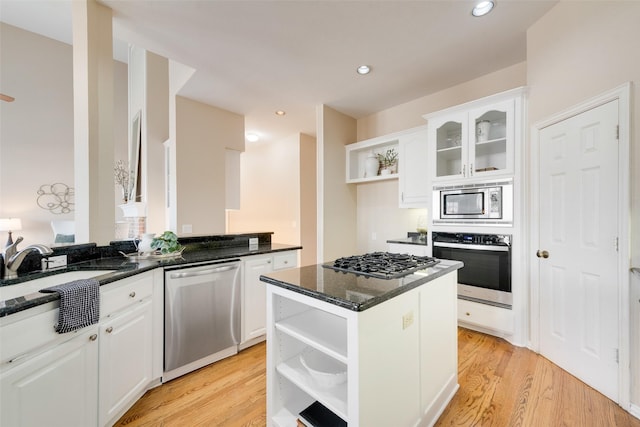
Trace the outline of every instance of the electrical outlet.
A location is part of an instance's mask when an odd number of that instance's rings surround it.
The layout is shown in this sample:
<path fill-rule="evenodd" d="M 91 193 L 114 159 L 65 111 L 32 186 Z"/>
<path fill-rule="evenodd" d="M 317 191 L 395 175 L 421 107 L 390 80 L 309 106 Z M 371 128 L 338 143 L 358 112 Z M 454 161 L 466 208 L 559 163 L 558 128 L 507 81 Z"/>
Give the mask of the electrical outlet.
<path fill-rule="evenodd" d="M 249 238 L 249 248 L 253 250 L 258 249 L 259 239 L 257 238 Z"/>
<path fill-rule="evenodd" d="M 414 320 L 414 315 L 413 311 L 411 311 L 402 316 L 402 324 L 403 330 L 406 329 L 413 324 Z"/>
<path fill-rule="evenodd" d="M 373 241 L 377 240 L 377 234 L 376 232 L 372 232 L 371 236 L 371 240 Z"/>
<path fill-rule="evenodd" d="M 182 227 L 182 234 L 189 234 L 193 233 L 192 225 L 190 224 L 183 224 Z"/>

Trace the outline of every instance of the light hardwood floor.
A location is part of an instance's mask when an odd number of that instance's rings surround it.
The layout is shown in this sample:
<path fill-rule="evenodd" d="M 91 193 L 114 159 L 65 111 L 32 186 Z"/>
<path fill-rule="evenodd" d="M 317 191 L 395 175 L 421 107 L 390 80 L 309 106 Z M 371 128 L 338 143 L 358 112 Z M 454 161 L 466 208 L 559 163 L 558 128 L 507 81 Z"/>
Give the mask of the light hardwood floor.
<path fill-rule="evenodd" d="M 459 327 L 459 390 L 440 418 L 436 426 L 510 426 L 551 427 L 561 426 L 574 427 L 640 427 L 640 421 L 630 415 L 613 402 L 542 357 L 524 348 L 515 347 L 501 339 Z M 118 421 L 117 426 L 266 426 L 265 369 L 265 344 L 262 343 L 231 357 L 174 380 L 148 392 Z"/>

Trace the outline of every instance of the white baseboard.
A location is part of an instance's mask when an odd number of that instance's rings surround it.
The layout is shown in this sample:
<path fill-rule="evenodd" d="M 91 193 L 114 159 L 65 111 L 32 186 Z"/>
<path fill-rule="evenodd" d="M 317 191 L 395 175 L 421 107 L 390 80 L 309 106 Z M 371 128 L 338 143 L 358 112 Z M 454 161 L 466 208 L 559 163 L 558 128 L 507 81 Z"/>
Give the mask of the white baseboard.
<path fill-rule="evenodd" d="M 639 419 L 640 419 L 640 406 L 636 405 L 632 403 L 629 408 L 629 413 L 635 417 Z"/>

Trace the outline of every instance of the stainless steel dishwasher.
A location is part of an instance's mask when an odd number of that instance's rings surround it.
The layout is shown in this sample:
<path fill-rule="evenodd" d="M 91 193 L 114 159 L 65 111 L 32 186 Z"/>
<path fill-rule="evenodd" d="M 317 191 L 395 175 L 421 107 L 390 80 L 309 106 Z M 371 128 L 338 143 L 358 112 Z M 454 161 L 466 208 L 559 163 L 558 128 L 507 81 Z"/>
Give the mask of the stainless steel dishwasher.
<path fill-rule="evenodd" d="M 236 354 L 240 336 L 240 261 L 235 259 L 216 263 L 200 264 L 196 266 L 165 268 L 164 361 L 163 383 L 226 357 Z"/>

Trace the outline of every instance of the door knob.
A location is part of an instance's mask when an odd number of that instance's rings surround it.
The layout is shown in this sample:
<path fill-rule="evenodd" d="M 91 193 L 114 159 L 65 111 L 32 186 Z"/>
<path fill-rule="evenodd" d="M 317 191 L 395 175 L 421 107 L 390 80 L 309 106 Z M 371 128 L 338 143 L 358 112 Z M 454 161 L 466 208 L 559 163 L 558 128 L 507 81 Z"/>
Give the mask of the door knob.
<path fill-rule="evenodd" d="M 549 252 L 545 250 L 541 251 L 539 249 L 536 253 L 536 256 L 539 258 L 549 258 Z"/>

